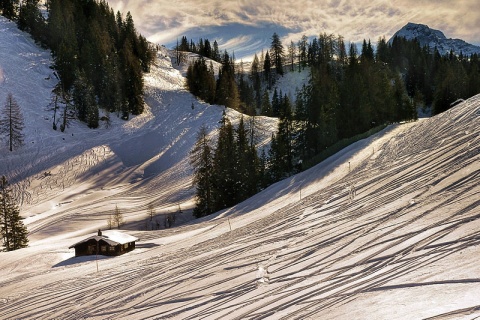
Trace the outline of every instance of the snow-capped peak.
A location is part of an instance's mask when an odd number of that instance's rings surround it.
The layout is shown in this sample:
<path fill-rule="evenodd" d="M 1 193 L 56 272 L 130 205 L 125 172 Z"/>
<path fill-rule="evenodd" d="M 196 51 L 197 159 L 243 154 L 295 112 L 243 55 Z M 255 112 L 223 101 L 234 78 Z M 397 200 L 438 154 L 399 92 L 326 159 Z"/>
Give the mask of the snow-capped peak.
<path fill-rule="evenodd" d="M 423 46 L 427 45 L 432 49 L 436 47 L 441 55 L 448 53 L 452 50 L 457 54 L 461 52 L 465 55 L 470 55 L 475 53 L 480 54 L 480 47 L 468 43 L 460 39 L 447 38 L 444 33 L 438 30 L 430 28 L 426 25 L 413 23 L 409 22 L 392 36 L 388 43 L 392 43 L 395 37 L 402 37 L 408 40 L 417 39 L 422 47 Z"/>

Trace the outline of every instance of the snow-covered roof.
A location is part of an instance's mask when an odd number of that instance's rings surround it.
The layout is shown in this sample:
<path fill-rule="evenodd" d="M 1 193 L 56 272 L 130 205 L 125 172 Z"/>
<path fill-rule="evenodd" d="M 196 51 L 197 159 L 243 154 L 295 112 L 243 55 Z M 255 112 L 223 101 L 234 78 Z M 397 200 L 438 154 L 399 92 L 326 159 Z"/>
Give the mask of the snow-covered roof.
<path fill-rule="evenodd" d="M 97 241 L 103 240 L 104 241 L 110 245 L 124 244 L 126 243 L 133 242 L 138 240 L 138 238 L 132 236 L 118 231 L 113 230 L 110 230 L 106 231 L 102 231 L 102 235 L 101 236 L 97 235 L 94 235 L 87 238 L 74 244 L 68 248 L 72 248 L 80 244 L 86 242 L 93 239 Z"/>

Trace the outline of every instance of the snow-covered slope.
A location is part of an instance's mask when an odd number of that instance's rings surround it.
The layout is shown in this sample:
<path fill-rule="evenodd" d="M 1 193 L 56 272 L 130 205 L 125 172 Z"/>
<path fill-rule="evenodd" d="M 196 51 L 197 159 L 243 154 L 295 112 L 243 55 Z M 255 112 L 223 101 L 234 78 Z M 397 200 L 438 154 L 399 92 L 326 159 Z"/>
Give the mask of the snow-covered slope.
<path fill-rule="evenodd" d="M 446 54 L 453 50 L 454 53 L 459 54 L 461 52 L 465 55 L 470 55 L 475 53 L 480 54 L 480 47 L 468 43 L 463 40 L 447 38 L 441 31 L 429 28 L 427 25 L 411 23 L 408 23 L 393 35 L 389 42 L 391 43 L 396 36 L 405 38 L 409 40 L 417 39 L 422 47 L 426 45 L 433 49 L 436 47 L 442 55 Z"/>
<path fill-rule="evenodd" d="M 14 24 L 0 16 L 0 43 L 5 44 L 0 51 L 0 68 L 4 81 L 0 85 L 3 102 L 10 91 L 18 101 L 26 120 L 25 136 L 26 146 L 9 153 L 5 143 L 0 145 L 0 175 L 6 175 L 9 181 L 14 184 L 16 196 L 21 200 L 21 209 L 30 233 L 29 237 L 32 244 L 37 240 L 58 236 L 68 231 L 81 234 L 105 227 L 107 219 L 117 204 L 134 229 L 144 225 L 148 206 L 152 204 L 162 225 L 162 214 L 183 210 L 186 219 L 191 219 L 193 193 L 189 155 L 200 127 L 206 125 L 214 138 L 224 106 L 212 106 L 199 101 L 184 89 L 185 79 L 181 73 L 186 69 L 185 64 L 173 68 L 169 52 L 163 47 L 158 53 L 158 58 L 150 73 L 145 76 L 147 111 L 125 123 L 112 113 L 112 126 L 91 130 L 82 123 L 74 121 L 64 133 L 52 129 L 52 112 L 46 107 L 50 102 L 50 93 L 55 84 L 49 53 L 36 47 L 28 35 L 18 30 Z M 259 135 L 257 141 L 259 146 L 265 145 L 276 127 L 277 120 L 258 116 L 256 123 Z M 235 125 L 242 115 L 232 110 L 225 111 Z"/>
<path fill-rule="evenodd" d="M 51 132 L 53 142 L 37 147 L 29 146 L 14 154 L 1 153 L 2 170 L 15 176 L 25 197 L 23 209 L 31 235 L 31 247 L 0 255 L 0 319 L 49 319 L 240 319 L 257 318 L 280 319 L 369 319 L 474 318 L 480 316 L 480 270 L 477 265 L 480 254 L 480 136 L 477 129 L 480 121 L 480 96 L 476 96 L 438 116 L 418 122 L 391 126 L 373 137 L 356 143 L 311 169 L 274 185 L 235 207 L 173 229 L 154 231 L 135 231 L 133 223 L 128 233 L 140 239 L 135 250 L 119 257 L 74 257 L 73 249 L 67 248 L 104 224 L 106 216 L 117 205 L 124 210 L 129 220 L 143 221 L 148 203 L 153 203 L 159 212 L 167 212 L 191 200 L 190 179 L 186 156 L 199 126 L 206 123 L 214 133 L 223 108 L 198 102 L 184 90 L 182 76 L 171 66 L 167 51 L 162 51 L 151 74 L 146 77 L 148 112 L 128 122 L 117 120 L 111 128 L 97 130 L 97 138 L 84 139 L 93 132 L 77 122 L 66 134 Z M 28 170 L 14 162 L 36 154 Z M 263 119 L 265 130 L 274 126 L 273 120 Z M 0 32 L 0 42 L 14 40 Z M 232 119 L 239 119 L 236 113 L 228 111 Z M 0 59 L 0 66 L 5 70 L 6 61 Z"/>

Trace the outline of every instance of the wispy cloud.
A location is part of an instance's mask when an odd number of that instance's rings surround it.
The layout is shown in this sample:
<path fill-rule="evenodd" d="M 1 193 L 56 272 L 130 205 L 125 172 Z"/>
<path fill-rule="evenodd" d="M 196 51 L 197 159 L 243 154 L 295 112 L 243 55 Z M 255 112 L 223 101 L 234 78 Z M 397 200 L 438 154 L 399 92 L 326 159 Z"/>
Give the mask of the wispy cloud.
<path fill-rule="evenodd" d="M 478 15 L 478 0 L 459 0 L 454 2 L 447 0 L 377 0 L 368 1 L 326 0 L 315 1 L 309 0 L 262 0 L 202 0 L 107 0 L 114 10 L 132 13 L 138 30 L 150 40 L 159 43 L 169 45 L 173 44 L 177 38 L 186 35 L 190 38 L 203 36 L 212 40 L 216 36 L 224 40 L 224 47 L 228 42 L 240 52 L 242 45 L 254 49 L 262 44 L 258 36 L 266 36 L 266 42 L 274 31 L 283 36 L 285 40 L 298 38 L 303 34 L 310 36 L 325 32 L 343 35 L 347 41 L 357 42 L 365 39 L 375 41 L 382 36 L 389 37 L 408 22 L 422 23 L 443 31 L 447 37 L 460 38 L 472 43 L 480 44 L 480 15 Z M 251 36 L 243 31 L 254 31 Z M 270 32 L 267 36 L 262 30 Z"/>

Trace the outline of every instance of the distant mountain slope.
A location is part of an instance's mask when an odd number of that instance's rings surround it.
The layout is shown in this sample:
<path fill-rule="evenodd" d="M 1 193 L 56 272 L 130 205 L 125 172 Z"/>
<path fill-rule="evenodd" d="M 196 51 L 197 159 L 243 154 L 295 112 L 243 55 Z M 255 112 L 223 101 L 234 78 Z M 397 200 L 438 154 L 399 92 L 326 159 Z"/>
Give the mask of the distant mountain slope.
<path fill-rule="evenodd" d="M 411 23 L 409 23 L 395 33 L 389 41 L 391 43 L 396 36 L 405 38 L 408 40 L 416 39 L 420 42 L 421 46 L 427 45 L 432 49 L 436 47 L 442 55 L 448 53 L 452 50 L 457 54 L 461 52 L 465 55 L 470 55 L 475 53 L 480 54 L 480 47 L 468 43 L 460 39 L 447 38 L 441 31 L 429 28 L 427 25 Z"/>

